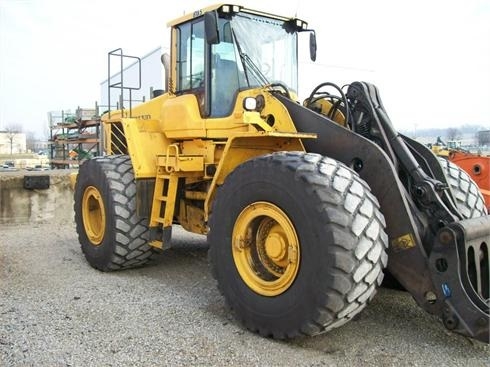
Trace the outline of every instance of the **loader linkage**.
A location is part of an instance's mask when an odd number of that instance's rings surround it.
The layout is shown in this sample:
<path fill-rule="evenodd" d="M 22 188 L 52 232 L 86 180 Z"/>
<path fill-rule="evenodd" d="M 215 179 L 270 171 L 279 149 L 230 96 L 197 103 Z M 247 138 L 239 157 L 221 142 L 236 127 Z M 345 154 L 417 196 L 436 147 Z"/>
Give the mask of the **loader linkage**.
<path fill-rule="evenodd" d="M 396 132 L 383 106 L 376 86 L 367 83 L 355 82 L 349 86 L 346 95 L 349 107 L 350 127 L 356 134 L 338 125 L 324 116 L 289 102 L 282 96 L 277 97 L 284 103 L 300 131 L 318 133 L 318 140 L 304 143 L 307 150 L 332 157 L 353 168 L 367 182 L 378 199 L 387 222 L 387 230 L 390 240 L 388 269 L 414 298 L 418 304 L 428 312 L 439 316 L 449 330 L 489 343 L 489 273 L 490 215 L 474 219 L 464 219 L 458 208 L 437 158 L 423 145 Z"/>
<path fill-rule="evenodd" d="M 438 303 L 436 314 L 441 317 L 445 326 L 451 330 L 487 342 L 489 341 L 489 259 L 488 244 L 490 244 L 490 216 L 464 220 L 453 200 L 448 185 L 443 177 L 434 177 L 430 169 L 436 163 L 427 161 L 437 159 L 427 155 L 423 160 L 418 152 L 421 148 L 407 142 L 395 130 L 383 106 L 377 88 L 372 84 L 356 82 L 350 85 L 346 95 L 350 102 L 353 116 L 361 117 L 366 113 L 370 126 L 370 134 L 383 148 L 398 169 L 399 175 L 405 179 L 405 186 L 415 204 L 412 208 L 412 214 L 420 221 L 427 221 L 429 225 L 425 227 L 421 238 L 425 256 L 419 260 L 428 263 L 430 277 L 435 290 L 435 302 L 434 295 L 422 289 L 419 298 L 425 297 L 426 303 Z M 432 310 L 423 304 L 424 310 Z M 427 172 L 422 169 L 421 164 L 426 167 Z"/>

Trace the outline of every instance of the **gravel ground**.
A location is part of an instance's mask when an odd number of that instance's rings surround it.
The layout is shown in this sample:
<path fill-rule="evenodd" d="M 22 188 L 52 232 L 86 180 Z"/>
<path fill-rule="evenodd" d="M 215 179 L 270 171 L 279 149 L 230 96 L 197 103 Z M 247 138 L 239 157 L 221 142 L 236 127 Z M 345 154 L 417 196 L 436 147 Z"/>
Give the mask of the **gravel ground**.
<path fill-rule="evenodd" d="M 439 321 L 419 308 L 408 294 L 382 288 L 371 304 L 353 321 L 325 335 L 283 342 L 262 338 L 243 329 L 231 316 L 211 277 L 206 255 L 207 251 L 204 237 L 175 231 L 175 245 L 158 264 L 140 269 L 111 273 L 102 273 L 91 268 L 84 259 L 72 224 L 39 224 L 35 225 L 0 226 L 0 366 L 187 366 L 192 365 L 215 366 L 387 366 L 490 366 L 490 349 L 487 345 L 447 332 Z"/>

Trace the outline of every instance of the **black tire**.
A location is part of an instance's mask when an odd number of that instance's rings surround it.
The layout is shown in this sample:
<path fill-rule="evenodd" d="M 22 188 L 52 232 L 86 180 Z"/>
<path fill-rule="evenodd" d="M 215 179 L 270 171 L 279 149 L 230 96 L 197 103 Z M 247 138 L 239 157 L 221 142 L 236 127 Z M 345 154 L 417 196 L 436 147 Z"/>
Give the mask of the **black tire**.
<path fill-rule="evenodd" d="M 139 219 L 136 213 L 136 184 L 134 179 L 133 168 L 129 157 L 125 155 L 116 155 L 96 158 L 85 161 L 80 167 L 75 188 L 74 199 L 75 218 L 76 228 L 83 253 L 91 266 L 102 271 L 109 271 L 140 266 L 148 262 L 156 251 L 148 245 L 149 231 L 146 219 Z"/>
<path fill-rule="evenodd" d="M 315 335 L 342 325 L 360 312 L 374 295 L 382 280 L 383 270 L 387 263 L 386 251 L 388 240 L 384 230 L 385 222 L 376 199 L 370 192 L 368 185 L 353 171 L 337 161 L 319 155 L 299 152 L 282 152 L 259 157 L 246 162 L 233 171 L 218 190 L 213 206 L 209 223 L 210 229 L 208 236 L 211 266 L 219 288 L 231 309 L 247 328 L 262 335 L 282 339 L 305 335 Z M 299 267 L 293 282 L 274 296 L 262 295 L 252 289 L 241 276 L 234 259 L 236 249 L 231 247 L 243 242 L 233 238 L 234 229 L 243 214 L 264 203 L 274 205 L 284 212 L 296 231 L 299 244 Z"/>
<path fill-rule="evenodd" d="M 486 215 L 487 211 L 484 198 L 478 186 L 469 175 L 465 171 L 455 164 L 444 158 L 438 157 L 440 163 L 447 178 L 448 183 L 456 200 L 456 205 L 465 219 L 480 217 Z"/>

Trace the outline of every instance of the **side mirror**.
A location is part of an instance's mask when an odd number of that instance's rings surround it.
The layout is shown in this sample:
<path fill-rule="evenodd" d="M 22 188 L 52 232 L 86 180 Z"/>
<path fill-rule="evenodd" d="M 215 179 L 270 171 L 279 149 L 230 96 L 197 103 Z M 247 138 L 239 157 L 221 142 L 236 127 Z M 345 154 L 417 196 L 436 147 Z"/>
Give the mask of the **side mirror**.
<path fill-rule="evenodd" d="M 316 40 L 316 36 L 315 31 L 310 31 L 309 47 L 310 49 L 310 58 L 314 63 L 316 60 L 317 44 Z"/>
<path fill-rule="evenodd" d="M 218 44 L 219 42 L 219 37 L 217 19 L 216 12 L 212 11 L 213 12 L 208 12 L 204 14 L 205 36 L 207 43 L 211 45 L 212 44 Z"/>

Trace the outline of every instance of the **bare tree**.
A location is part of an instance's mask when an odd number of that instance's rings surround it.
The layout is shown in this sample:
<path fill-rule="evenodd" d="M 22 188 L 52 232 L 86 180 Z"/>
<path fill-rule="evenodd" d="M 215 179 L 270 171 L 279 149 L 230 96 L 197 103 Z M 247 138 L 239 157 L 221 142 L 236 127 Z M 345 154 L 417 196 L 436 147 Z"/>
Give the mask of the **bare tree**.
<path fill-rule="evenodd" d="M 14 139 L 18 134 L 22 132 L 22 128 L 21 125 L 17 124 L 9 124 L 11 125 L 7 125 L 4 131 L 5 131 L 8 141 L 9 139 L 10 149 L 10 155 L 14 154 L 13 153 L 13 145 Z"/>
<path fill-rule="evenodd" d="M 448 128 L 447 130 L 446 137 L 447 135 L 447 140 L 452 141 L 457 140 L 461 138 L 461 134 L 458 128 Z"/>

